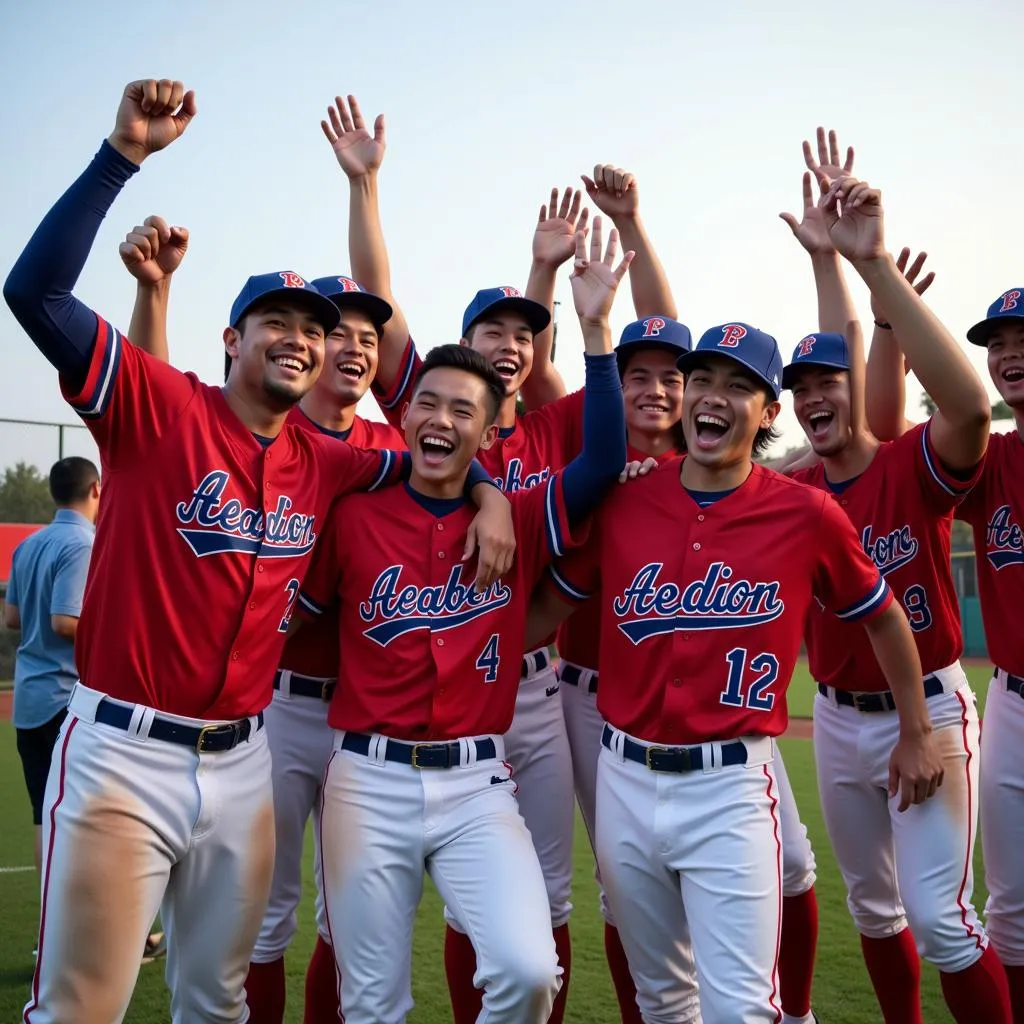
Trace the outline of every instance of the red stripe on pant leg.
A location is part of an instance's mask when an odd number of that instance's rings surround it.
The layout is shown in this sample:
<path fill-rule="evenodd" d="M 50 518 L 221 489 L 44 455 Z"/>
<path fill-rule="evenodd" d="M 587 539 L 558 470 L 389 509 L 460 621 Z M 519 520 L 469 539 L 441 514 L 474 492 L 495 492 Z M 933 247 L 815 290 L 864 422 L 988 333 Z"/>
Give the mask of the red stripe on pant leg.
<path fill-rule="evenodd" d="M 964 895 L 971 866 L 973 849 L 973 845 L 970 841 L 971 823 L 973 819 L 973 808 L 974 796 L 972 790 L 970 772 L 974 754 L 970 748 L 968 737 L 968 722 L 967 703 L 957 690 L 955 694 L 961 706 L 961 726 L 964 749 L 967 755 L 965 766 L 965 777 L 967 797 L 967 846 L 963 872 L 957 896 L 957 904 L 960 909 L 962 922 L 969 938 L 974 938 L 977 948 L 982 949 L 986 944 L 981 936 L 967 920 L 968 910 L 964 902 Z"/>
<path fill-rule="evenodd" d="M 78 723 L 78 719 L 73 717 L 69 723 L 61 749 L 59 784 L 58 795 L 50 811 L 50 824 L 51 830 L 44 869 L 38 941 L 38 954 L 33 977 L 32 992 L 32 1001 L 25 1009 L 23 1015 L 23 1024 L 30 1024 L 30 1014 L 38 1007 L 39 997 L 39 979 L 44 957 L 44 940 L 48 895 L 56 828 L 56 812 L 63 800 L 65 791 L 66 761 L 67 751 L 71 735 Z"/>
<path fill-rule="evenodd" d="M 334 760 L 338 753 L 334 750 L 326 766 L 321 787 L 321 795 L 319 813 L 320 826 L 319 831 L 319 839 L 322 883 L 324 887 L 324 915 L 327 926 L 329 939 L 332 951 L 335 950 L 334 939 L 329 910 L 329 905 L 326 895 L 326 861 L 324 855 L 324 813 L 326 802 L 325 796 L 327 779 Z M 335 951 L 336 977 L 336 983 L 339 1006 L 341 1006 L 341 985 L 340 970 L 337 970 L 337 955 Z M 342 1007 L 342 1020 L 344 1019 Z"/>
<path fill-rule="evenodd" d="M 774 779 L 767 764 L 762 767 L 767 782 L 766 793 L 770 802 L 770 812 L 772 816 L 776 846 L 776 867 L 778 879 L 778 900 L 776 926 L 776 939 L 773 966 L 773 979 L 770 1006 L 775 1012 L 775 1023 L 779 1024 L 782 1019 L 781 1009 L 777 1003 L 778 989 L 778 969 L 781 940 L 782 916 L 782 848 L 780 832 L 780 823 L 777 812 L 779 800 L 773 795 Z"/>

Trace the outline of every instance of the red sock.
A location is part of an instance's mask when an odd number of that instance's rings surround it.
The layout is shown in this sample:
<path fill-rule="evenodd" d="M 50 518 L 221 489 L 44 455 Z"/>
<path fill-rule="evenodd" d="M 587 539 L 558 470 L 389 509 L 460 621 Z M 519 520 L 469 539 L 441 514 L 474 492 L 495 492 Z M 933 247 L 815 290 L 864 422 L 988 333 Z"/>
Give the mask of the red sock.
<path fill-rule="evenodd" d="M 474 987 L 473 980 L 476 968 L 476 954 L 469 937 L 448 926 L 446 930 L 444 953 L 445 970 L 452 1007 L 454 1024 L 474 1024 L 482 1010 L 482 991 Z"/>
<path fill-rule="evenodd" d="M 1024 1024 L 1024 966 L 1014 965 L 1004 965 L 1009 988 L 1014 1024 Z"/>
<path fill-rule="evenodd" d="M 966 969 L 958 972 L 940 972 L 941 988 L 946 1002 L 957 1024 L 971 1024 L 982 1020 L 989 1024 L 1012 1024 L 1012 1011 L 1006 974 L 994 948 L 990 944 L 979 960 Z"/>
<path fill-rule="evenodd" d="M 617 928 L 605 922 L 604 939 L 606 956 L 619 1008 L 622 1024 L 644 1024 L 636 1000 L 636 990 Z"/>
<path fill-rule="evenodd" d="M 259 963 L 251 962 L 245 984 L 246 1002 L 250 1012 L 249 1024 L 283 1024 L 286 998 L 286 986 L 284 958 L 281 957 L 268 963 Z"/>
<path fill-rule="evenodd" d="M 341 1019 L 339 1005 L 339 980 L 332 946 L 318 934 L 317 941 L 307 969 L 305 981 L 305 1002 L 303 1024 L 337 1024 Z"/>
<path fill-rule="evenodd" d="M 562 1024 L 564 1018 L 571 971 L 571 942 L 568 922 L 553 930 L 553 934 L 558 961 L 562 968 L 561 986 L 553 1005 L 551 1013 L 548 1019 L 548 1024 Z"/>
<path fill-rule="evenodd" d="M 920 961 L 911 931 L 907 928 L 897 934 L 880 940 L 861 935 L 861 945 L 866 966 L 881 1010 L 885 1024 L 923 1024 L 920 1002 Z"/>
<path fill-rule="evenodd" d="M 803 1017 L 810 1013 L 812 987 L 819 925 L 818 918 L 818 908 L 815 890 L 813 886 L 804 893 L 784 898 L 783 903 L 780 950 L 778 967 L 781 1001 L 784 1013 L 797 1018 Z"/>

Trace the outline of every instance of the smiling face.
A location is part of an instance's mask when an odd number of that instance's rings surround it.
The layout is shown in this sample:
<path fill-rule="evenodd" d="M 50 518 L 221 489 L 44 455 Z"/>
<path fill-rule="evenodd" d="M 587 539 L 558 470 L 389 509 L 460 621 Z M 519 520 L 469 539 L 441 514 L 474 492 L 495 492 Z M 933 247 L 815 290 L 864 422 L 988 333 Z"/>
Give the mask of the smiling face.
<path fill-rule="evenodd" d="M 987 341 L 987 363 L 992 380 L 1000 396 L 1013 409 L 1024 409 L 1024 322 L 1010 322 L 993 330 Z"/>
<path fill-rule="evenodd" d="M 533 357 L 533 333 L 527 321 L 521 314 L 499 310 L 479 319 L 469 330 L 463 342 L 482 355 L 496 368 L 506 385 L 506 395 L 516 395 L 532 369 Z"/>
<path fill-rule="evenodd" d="M 378 363 L 378 335 L 375 326 L 365 313 L 350 309 L 342 309 L 340 325 L 326 338 L 324 367 L 316 386 L 340 406 L 355 405 L 368 390 L 376 374 Z"/>
<path fill-rule="evenodd" d="M 461 491 L 470 464 L 480 448 L 489 448 L 497 434 L 495 399 L 482 379 L 470 372 L 452 366 L 439 366 L 424 373 L 402 420 L 406 442 L 412 458 L 413 485 L 425 493 L 441 496 L 457 496 Z"/>
<path fill-rule="evenodd" d="M 836 456 L 852 441 L 851 401 L 849 371 L 825 367 L 808 366 L 795 373 L 792 390 L 795 414 L 815 453 L 821 457 Z"/>
<path fill-rule="evenodd" d="M 236 328 L 226 328 L 224 334 L 225 349 L 233 360 L 227 384 L 269 403 L 272 408 L 285 409 L 296 403 L 315 383 L 323 366 L 325 339 L 324 327 L 304 303 L 271 298 L 264 304 L 259 304 L 247 312 Z"/>
<path fill-rule="evenodd" d="M 687 376 L 683 397 L 683 428 L 689 457 L 702 466 L 712 469 L 723 469 L 750 460 L 758 431 L 770 429 L 781 407 L 768 393 L 767 386 L 735 360 L 723 356 L 711 355 L 694 362 Z"/>
<path fill-rule="evenodd" d="M 682 417 L 684 376 L 676 365 L 676 357 L 671 351 L 652 348 L 640 350 L 627 360 L 622 376 L 624 406 L 628 432 L 648 437 L 670 433 Z"/>

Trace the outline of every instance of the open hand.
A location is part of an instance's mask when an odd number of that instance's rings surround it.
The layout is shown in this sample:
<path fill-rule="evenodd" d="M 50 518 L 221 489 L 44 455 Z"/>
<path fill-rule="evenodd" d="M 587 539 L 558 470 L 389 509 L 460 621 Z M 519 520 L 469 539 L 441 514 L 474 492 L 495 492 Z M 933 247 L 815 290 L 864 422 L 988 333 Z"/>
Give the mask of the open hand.
<path fill-rule="evenodd" d="M 141 284 L 153 286 L 170 277 L 180 265 L 187 251 L 189 236 L 187 228 L 176 226 L 169 226 L 163 218 L 153 215 L 147 218 L 142 225 L 136 225 L 119 246 L 119 254 L 126 268 Z"/>
<path fill-rule="evenodd" d="M 186 92 L 181 81 L 148 79 L 131 82 L 125 87 L 116 117 L 114 130 L 108 138 L 110 145 L 135 164 L 141 164 L 149 155 L 165 148 L 182 135 L 196 113 L 195 92 L 190 90 Z"/>
<path fill-rule="evenodd" d="M 328 108 L 329 121 L 321 120 L 321 127 L 326 138 L 331 145 L 340 166 L 350 180 L 366 176 L 376 171 L 381 165 L 386 148 L 384 115 L 380 114 L 375 118 L 373 135 L 366 129 L 358 102 L 354 96 L 349 95 L 346 102 L 340 96 L 336 97 L 334 106 Z"/>
<path fill-rule="evenodd" d="M 589 209 L 581 208 L 581 192 L 569 188 L 565 189 L 559 207 L 558 188 L 551 190 L 549 205 L 541 206 L 538 221 L 533 240 L 533 259 L 538 263 L 553 267 L 560 266 L 575 253 L 575 236 L 578 231 L 586 234 L 588 230 Z"/>
<path fill-rule="evenodd" d="M 812 187 L 812 173 L 808 171 L 803 174 L 803 207 L 802 218 L 799 222 L 794 214 L 784 212 L 779 214 L 780 218 L 787 223 L 796 239 L 811 256 L 835 252 L 825 220 L 824 213 L 819 207 L 813 196 Z"/>
<path fill-rule="evenodd" d="M 629 172 L 610 164 L 594 166 L 593 179 L 585 175 L 581 176 L 589 198 L 601 212 L 615 220 L 621 218 L 635 217 L 638 211 L 639 199 L 635 176 Z"/>
<path fill-rule="evenodd" d="M 576 312 L 582 322 L 606 324 L 616 292 L 635 255 L 633 251 L 626 252 L 618 266 L 614 270 L 612 265 L 618 250 L 618 232 L 613 228 L 609 236 L 603 259 L 601 253 L 603 238 L 602 220 L 597 216 L 593 223 L 589 260 L 587 256 L 586 237 L 582 231 L 576 231 L 576 255 L 573 272 L 570 279 Z"/>
<path fill-rule="evenodd" d="M 881 258 L 886 255 L 884 240 L 884 217 L 880 191 L 851 176 L 832 181 L 819 169 L 816 174 L 823 193 L 818 206 L 822 211 L 832 244 L 839 253 L 850 261 L 864 261 Z"/>
<path fill-rule="evenodd" d="M 653 470 L 656 470 L 659 464 L 655 458 L 649 456 L 642 460 L 632 460 L 627 462 L 618 478 L 620 483 L 625 483 L 640 476 L 645 476 Z"/>
<path fill-rule="evenodd" d="M 845 162 L 839 164 L 839 147 L 836 130 L 829 130 L 826 143 L 826 133 L 822 127 L 818 127 L 816 135 L 817 149 L 817 160 L 814 154 L 811 143 L 805 139 L 803 143 L 803 152 L 805 164 L 811 173 L 823 172 L 830 180 L 834 181 L 852 174 L 855 156 L 853 147 L 847 147 Z"/>
<path fill-rule="evenodd" d="M 908 283 L 912 285 L 916 293 L 920 296 L 930 287 L 935 278 L 935 274 L 931 271 L 918 281 L 918 277 L 927 258 L 927 253 L 920 252 L 909 267 L 907 267 L 911 251 L 908 247 L 904 247 L 897 258 L 896 265 L 898 269 L 905 277 Z M 888 317 L 880 304 L 872 293 L 871 300 L 871 309 L 875 320 L 884 323 L 888 323 Z"/>

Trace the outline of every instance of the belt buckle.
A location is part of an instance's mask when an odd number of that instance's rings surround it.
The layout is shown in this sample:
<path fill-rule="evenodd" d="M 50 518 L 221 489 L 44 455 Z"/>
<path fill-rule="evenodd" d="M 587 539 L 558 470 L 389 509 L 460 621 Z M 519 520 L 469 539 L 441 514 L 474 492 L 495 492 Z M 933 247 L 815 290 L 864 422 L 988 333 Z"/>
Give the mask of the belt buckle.
<path fill-rule="evenodd" d="M 862 713 L 868 713 L 873 710 L 870 705 L 870 698 L 879 696 L 877 694 L 859 693 L 854 693 L 852 696 L 854 708 Z"/>
<path fill-rule="evenodd" d="M 321 694 L 321 700 L 324 702 L 330 702 L 332 698 L 335 686 L 335 680 L 329 680 L 322 683 Z"/>
<path fill-rule="evenodd" d="M 660 772 L 665 770 L 655 767 L 652 763 L 652 754 L 664 752 L 668 753 L 674 749 L 666 746 L 654 745 L 645 748 L 645 765 L 650 771 Z M 678 748 L 683 761 L 686 767 L 689 767 L 689 751 L 685 748 Z"/>
<path fill-rule="evenodd" d="M 411 766 L 419 770 L 426 770 L 432 767 L 442 767 L 446 768 L 450 766 L 450 759 L 451 755 L 450 746 L 445 744 L 427 743 L 417 743 L 412 745 L 411 756 Z M 434 749 L 440 746 L 444 746 L 446 750 L 448 763 L 442 766 L 429 766 L 421 765 L 418 760 L 418 753 L 421 748 Z"/>

